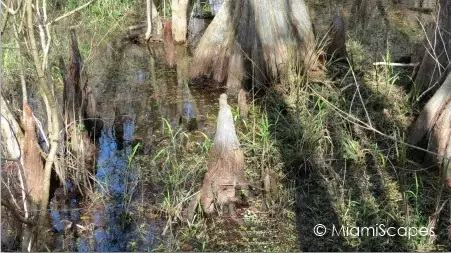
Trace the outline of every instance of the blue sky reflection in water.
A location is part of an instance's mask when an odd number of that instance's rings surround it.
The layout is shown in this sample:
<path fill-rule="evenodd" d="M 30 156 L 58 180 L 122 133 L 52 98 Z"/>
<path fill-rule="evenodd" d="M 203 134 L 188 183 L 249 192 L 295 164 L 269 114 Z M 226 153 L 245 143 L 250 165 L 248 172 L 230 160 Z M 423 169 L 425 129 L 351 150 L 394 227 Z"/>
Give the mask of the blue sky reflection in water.
<path fill-rule="evenodd" d="M 132 161 L 129 165 L 129 158 L 132 154 L 133 148 L 130 144 L 135 128 L 135 124 L 134 117 L 122 116 L 123 132 L 123 138 L 118 138 L 123 140 L 123 149 L 118 149 L 118 139 L 113 128 L 107 128 L 103 130 L 99 140 L 99 146 L 98 165 L 96 177 L 99 182 L 97 190 L 104 199 L 104 210 L 95 210 L 93 215 L 95 228 L 94 233 L 95 251 L 129 251 L 131 242 L 139 241 L 138 231 L 133 221 L 133 217 L 134 205 L 128 205 L 131 201 L 133 197 L 133 189 L 135 189 L 137 184 L 137 176 L 135 164 Z M 151 233 L 151 229 L 148 229 L 143 236 L 148 237 L 147 233 Z M 78 249 L 83 250 L 83 246 Z"/>

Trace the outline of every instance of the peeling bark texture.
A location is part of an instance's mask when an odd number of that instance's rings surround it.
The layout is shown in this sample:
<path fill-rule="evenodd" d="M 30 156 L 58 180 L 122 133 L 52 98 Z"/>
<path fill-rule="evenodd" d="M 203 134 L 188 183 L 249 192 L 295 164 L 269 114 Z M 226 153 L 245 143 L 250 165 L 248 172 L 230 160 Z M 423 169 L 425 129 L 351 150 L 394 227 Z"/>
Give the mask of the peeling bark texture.
<path fill-rule="evenodd" d="M 433 144 L 431 148 L 436 149 L 437 153 L 444 156 L 446 158 L 439 158 L 437 162 L 442 168 L 444 170 L 445 178 L 448 188 L 451 189 L 451 95 L 443 106 L 433 130 L 434 136 L 429 140 L 433 140 Z"/>
<path fill-rule="evenodd" d="M 225 0 L 217 14 L 207 29 L 196 49 L 190 74 L 192 78 L 203 76 L 210 77 L 221 83 L 227 79 L 230 70 L 229 66 L 232 62 L 232 58 L 241 55 L 243 62 L 243 73 L 246 73 L 260 83 L 266 83 L 277 78 L 283 72 L 284 66 L 290 58 L 290 51 L 294 49 L 295 54 L 303 66 L 310 68 L 316 63 L 316 58 L 314 53 L 315 41 L 307 7 L 303 0 L 282 1 L 266 0 L 247 0 L 239 1 Z"/>
<path fill-rule="evenodd" d="M 230 212 L 233 212 L 234 205 L 239 199 L 236 193 L 236 188 L 247 189 L 247 182 L 244 173 L 244 155 L 240 148 L 240 144 L 236 134 L 231 109 L 227 102 L 227 94 L 222 94 L 219 99 L 220 107 L 217 124 L 217 128 L 213 144 L 210 151 L 208 165 L 208 170 L 204 178 L 202 188 L 200 194 L 200 201 L 206 214 L 214 213 L 215 203 L 219 204 L 220 209 L 227 204 Z"/>
<path fill-rule="evenodd" d="M 327 53 L 329 58 L 341 59 L 345 59 L 348 57 L 346 47 L 346 39 L 345 26 L 343 17 L 342 13 L 336 13 L 333 17 L 330 32 L 330 36 L 331 40 L 327 48 Z"/>
<path fill-rule="evenodd" d="M 41 203 L 43 191 L 44 169 L 39 150 L 38 146 L 38 142 L 35 129 L 36 123 L 33 116 L 32 111 L 30 107 L 27 102 L 24 102 L 24 115 L 23 122 L 24 134 L 24 138 L 22 144 L 22 148 L 24 163 L 24 169 L 27 186 L 29 191 L 29 195 L 33 203 L 37 204 Z"/>
<path fill-rule="evenodd" d="M 166 19 L 164 26 L 163 36 L 164 48 L 165 57 L 167 65 L 171 68 L 174 67 L 175 63 L 175 49 L 173 37 L 172 32 L 172 25 L 170 20 Z"/>
<path fill-rule="evenodd" d="M 439 86 L 438 82 L 445 69 L 446 69 L 450 62 L 451 54 L 451 17 L 450 19 L 451 11 L 451 1 L 445 0 L 440 0 L 439 5 L 437 19 L 438 17 L 438 23 L 433 25 L 435 26 L 427 32 L 429 39 L 424 41 L 424 46 L 426 47 L 426 51 L 418 71 L 415 81 L 422 92 L 435 85 L 435 88 L 430 91 L 436 91 Z"/>
<path fill-rule="evenodd" d="M 179 43 L 185 43 L 186 41 L 187 36 L 188 18 L 188 10 L 189 0 L 172 0 L 171 8 L 172 10 L 172 18 L 173 30 L 172 30 L 174 38 L 174 42 Z"/>

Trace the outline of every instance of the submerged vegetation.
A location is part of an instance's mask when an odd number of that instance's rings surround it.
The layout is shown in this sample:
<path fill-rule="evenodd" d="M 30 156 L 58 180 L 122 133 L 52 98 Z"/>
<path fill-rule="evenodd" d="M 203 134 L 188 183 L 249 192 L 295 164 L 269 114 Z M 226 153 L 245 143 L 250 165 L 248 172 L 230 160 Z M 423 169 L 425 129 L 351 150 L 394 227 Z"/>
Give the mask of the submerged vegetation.
<path fill-rule="evenodd" d="M 59 144 L 52 174 L 46 224 L 38 228 L 34 212 L 40 208 L 29 204 L 23 191 L 22 172 L 28 168 L 10 154 L 3 119 L 18 121 L 17 129 L 22 128 L 23 100 L 27 98 L 35 119 L 42 165 L 46 164 L 50 139 L 42 140 L 51 132 L 45 99 L 39 95 L 35 65 L 31 60 L 25 30 L 16 24 L 5 23 L 2 33 L 2 155 L 8 159 L 2 159 L 2 251 L 25 251 L 29 246 L 23 244 L 28 231 L 42 239 L 31 249 L 55 251 L 375 251 L 451 251 L 451 194 L 444 181 L 447 171 L 436 165 L 428 166 L 415 159 L 426 149 L 408 143 L 407 136 L 412 123 L 425 103 L 413 79 L 411 66 L 391 66 L 401 51 L 389 42 L 373 56 L 372 42 L 361 38 L 358 27 L 346 32 L 347 59 L 326 58 L 323 54 L 327 45 L 327 32 L 317 31 L 315 54 L 322 71 L 312 71 L 296 51 L 270 71 L 283 73 L 282 78 L 271 78 L 248 89 L 246 116 L 233 96 L 229 101 L 238 139 L 245 158 L 244 172 L 250 188 L 242 191 L 247 200 L 236 204 L 236 215 L 207 215 L 200 204 L 196 206 L 192 217 L 188 214 L 190 204 L 199 191 L 208 168 L 208 159 L 214 140 L 219 105 L 218 98 L 224 90 L 203 79 L 189 79 L 188 60 L 176 46 L 176 67 L 166 66 L 161 34 L 143 42 L 146 1 L 81 0 L 49 1 L 47 21 L 54 20 L 49 33 L 51 40 L 46 77 L 57 105 L 63 105 L 64 84 L 68 80 L 59 61 L 68 59 L 70 39 L 69 28 L 76 31 L 81 58 L 80 85 L 92 89 L 87 94 L 96 100 L 96 113 L 102 124 L 90 132 L 88 120 L 64 125 L 58 130 Z M 96 151 L 83 151 L 95 157 L 95 165 L 84 166 L 84 157 L 73 151 L 85 143 L 68 138 L 71 130 L 95 143 Z M 162 24 L 173 16 L 170 0 L 154 1 Z M 262 69 L 263 63 L 242 52 L 244 65 Z M 196 1 L 205 17 L 213 15 L 209 1 Z M 324 6 L 316 1 L 304 1 L 319 14 Z M 216 71 L 225 71 L 222 65 L 206 66 Z M 252 75 L 247 73 L 242 79 L 253 83 Z M 394 236 L 385 234 L 390 227 L 396 229 Z M 243 50 L 257 50 L 258 42 Z M 19 23 L 19 16 L 11 14 L 10 19 Z M 210 61 L 228 65 L 218 57 Z M 384 64 L 372 64 L 375 57 Z M 21 138 L 21 130 L 13 134 Z"/>

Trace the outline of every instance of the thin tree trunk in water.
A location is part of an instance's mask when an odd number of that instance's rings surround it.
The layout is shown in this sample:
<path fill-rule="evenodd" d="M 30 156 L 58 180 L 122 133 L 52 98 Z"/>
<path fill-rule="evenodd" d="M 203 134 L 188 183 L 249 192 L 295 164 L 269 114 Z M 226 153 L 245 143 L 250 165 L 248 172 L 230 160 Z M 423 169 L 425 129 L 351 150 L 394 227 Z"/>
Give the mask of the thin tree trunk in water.
<path fill-rule="evenodd" d="M 175 49 L 173 37 L 172 32 L 172 25 L 170 20 L 166 19 L 164 26 L 163 36 L 164 50 L 165 59 L 167 64 L 170 68 L 174 67 L 175 61 Z"/>
<path fill-rule="evenodd" d="M 188 84 L 189 74 L 189 69 L 188 48 L 183 45 L 176 45 L 176 55 L 178 92 L 177 98 L 178 96 L 180 102 L 178 105 L 178 113 L 181 118 L 182 122 L 187 128 L 189 131 L 198 130 L 198 118 L 199 114 L 196 103 L 192 96 Z"/>
<path fill-rule="evenodd" d="M 172 25 L 174 40 L 177 43 L 185 43 L 187 36 L 188 16 L 187 18 L 188 12 L 188 8 L 189 0 L 172 0 Z"/>
<path fill-rule="evenodd" d="M 147 30 L 145 35 L 145 39 L 148 40 L 149 40 L 152 32 L 152 9 L 153 1 L 151 0 L 146 0 L 146 7 L 147 25 Z"/>
<path fill-rule="evenodd" d="M 190 75 L 194 78 L 201 76 L 211 77 L 218 82 L 224 82 L 227 78 L 230 71 L 237 73 L 241 72 L 254 78 L 256 82 L 265 83 L 275 79 L 283 74 L 287 61 L 292 57 L 296 57 L 306 69 L 316 66 L 317 57 L 314 51 L 315 44 L 312 27 L 307 8 L 303 0 L 286 1 L 282 0 L 247 0 L 239 1 L 225 0 L 216 16 L 205 32 L 195 51 Z M 231 61 L 240 62 L 234 57 L 238 57 L 242 54 L 243 70 L 238 72 Z M 235 75 L 238 81 L 243 78 Z"/>
<path fill-rule="evenodd" d="M 158 13 L 157 9 L 153 0 L 146 0 L 146 7 L 147 25 L 146 40 L 147 40 L 154 35 L 160 35 L 157 38 L 162 35 L 162 24 L 159 13 Z"/>
<path fill-rule="evenodd" d="M 51 112 L 51 121 L 48 123 L 51 129 L 50 133 L 50 150 L 47 157 L 44 169 L 44 175 L 42 187 L 43 188 L 38 225 L 40 231 L 43 231 L 46 219 L 47 207 L 49 202 L 50 182 L 52 167 L 55 160 L 59 142 L 59 108 L 56 104 L 56 100 L 53 96 L 45 74 L 43 68 L 42 68 L 34 32 L 33 18 L 34 18 L 32 6 L 32 0 L 27 0 L 26 3 L 27 29 L 31 52 L 36 71 L 39 79 L 38 88 L 41 96 L 48 101 L 48 105 L 47 112 Z M 40 233 L 42 237 L 45 233 Z"/>

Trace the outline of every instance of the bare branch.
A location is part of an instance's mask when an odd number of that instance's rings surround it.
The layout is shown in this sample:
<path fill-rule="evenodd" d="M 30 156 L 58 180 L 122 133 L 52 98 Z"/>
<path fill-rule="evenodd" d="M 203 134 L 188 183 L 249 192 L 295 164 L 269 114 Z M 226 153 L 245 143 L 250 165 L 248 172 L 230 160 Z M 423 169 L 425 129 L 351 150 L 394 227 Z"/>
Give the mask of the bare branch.
<path fill-rule="evenodd" d="M 32 221 L 22 216 L 18 210 L 10 203 L 9 202 L 2 199 L 1 201 L 1 205 L 6 207 L 6 208 L 10 210 L 13 215 L 14 216 L 20 221 L 23 223 L 30 225 L 35 225 L 35 222 Z"/>
<path fill-rule="evenodd" d="M 83 5 L 78 7 L 75 9 L 64 14 L 50 22 L 46 23 L 46 26 L 50 25 L 63 19 L 67 17 L 68 17 L 76 12 L 81 10 L 85 8 L 91 4 L 92 3 L 96 1 L 97 0 L 92 0 L 87 3 Z"/>
<path fill-rule="evenodd" d="M 14 15 L 16 14 L 21 7 L 22 5 L 22 1 L 20 1 L 18 6 L 16 10 L 12 9 L 14 8 L 9 8 L 2 0 L 1 2 L 2 6 L 4 7 L 9 14 Z"/>
<path fill-rule="evenodd" d="M 391 66 L 408 67 L 415 67 L 419 66 L 420 63 L 399 63 L 383 62 L 377 62 L 373 63 L 373 66 Z"/>

